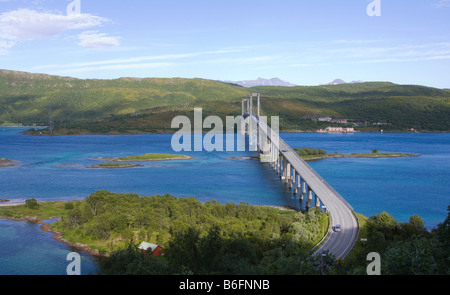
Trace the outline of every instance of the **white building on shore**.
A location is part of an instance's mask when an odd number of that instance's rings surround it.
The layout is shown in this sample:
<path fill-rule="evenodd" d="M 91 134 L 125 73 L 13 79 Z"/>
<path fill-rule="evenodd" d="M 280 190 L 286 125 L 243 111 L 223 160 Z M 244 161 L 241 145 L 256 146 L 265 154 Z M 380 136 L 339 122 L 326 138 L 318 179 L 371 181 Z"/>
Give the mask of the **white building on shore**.
<path fill-rule="evenodd" d="M 352 127 L 328 127 L 324 130 L 325 129 L 321 129 L 317 130 L 317 132 L 322 133 L 354 133 L 356 132 L 354 128 Z"/>

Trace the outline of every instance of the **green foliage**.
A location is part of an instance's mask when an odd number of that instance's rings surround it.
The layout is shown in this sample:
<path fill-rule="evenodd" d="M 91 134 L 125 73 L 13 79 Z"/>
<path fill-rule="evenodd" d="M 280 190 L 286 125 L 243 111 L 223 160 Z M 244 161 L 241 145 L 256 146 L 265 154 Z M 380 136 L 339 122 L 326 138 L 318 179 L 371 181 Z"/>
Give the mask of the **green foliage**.
<path fill-rule="evenodd" d="M 36 199 L 27 199 L 25 202 L 25 206 L 30 209 L 35 209 L 35 210 L 39 209 L 39 205 Z"/>
<path fill-rule="evenodd" d="M 99 274 L 102 275 L 169 275 L 169 268 L 165 260 L 140 252 L 135 245 L 129 244 L 127 248 L 116 251 L 108 258 L 101 258 L 99 261 Z"/>
<path fill-rule="evenodd" d="M 65 202 L 64 209 L 67 210 L 71 210 L 75 208 L 73 203 L 71 202 L 67 202 L 66 204 Z"/>
<path fill-rule="evenodd" d="M 176 198 L 171 195 L 147 197 L 141 197 L 135 194 L 117 194 L 104 191 L 99 191 L 92 194 L 84 200 L 74 204 L 74 208 L 68 211 L 61 221 L 53 225 L 72 242 L 82 242 L 91 247 L 110 252 L 114 260 L 122 261 L 128 256 L 131 264 L 146 264 L 142 257 L 129 249 L 123 250 L 125 245 L 131 244 L 136 245 L 144 241 L 156 243 L 163 247 L 164 254 L 160 262 L 174 274 L 190 273 L 199 274 L 229 274 L 274 273 L 269 266 L 276 262 L 269 253 L 275 249 L 282 248 L 282 244 L 289 245 L 285 251 L 293 262 L 304 258 L 311 249 L 322 237 L 328 223 L 328 216 L 315 208 L 306 213 L 296 212 L 289 214 L 280 214 L 278 209 L 270 207 L 251 206 L 246 203 L 234 204 L 221 204 L 214 201 L 202 203 L 193 198 Z M 104 263 L 104 273 L 129 273 L 130 268 L 123 268 L 120 262 L 117 268 L 112 264 Z M 279 269 L 278 273 L 285 273 L 286 270 Z"/>
<path fill-rule="evenodd" d="M 235 116 L 241 113 L 241 98 L 249 96 L 250 92 L 261 92 L 263 114 L 269 116 L 280 116 L 280 130 L 314 130 L 327 127 L 328 122 L 320 122 L 309 119 L 325 115 L 337 118 L 346 118 L 356 121 L 367 122 L 384 122 L 389 124 L 382 127 L 385 131 L 412 128 L 419 130 L 450 131 L 450 91 L 411 85 L 398 85 L 390 83 L 368 83 L 307 87 L 255 87 L 249 89 L 221 82 L 199 79 L 140 79 L 126 78 L 111 80 L 83 80 L 71 78 L 9 71 L 0 71 L 0 123 L 14 123 L 48 125 L 48 109 L 52 109 L 52 117 L 56 129 L 54 134 L 113 133 L 152 133 L 173 131 L 170 125 L 173 118 L 179 115 L 186 115 L 191 118 L 194 106 L 203 108 L 204 116 L 217 115 L 223 119 L 227 116 Z M 379 130 L 378 127 L 368 127 L 367 130 Z"/>
<path fill-rule="evenodd" d="M 327 153 L 325 150 L 321 149 L 305 148 L 301 149 L 297 148 L 294 148 L 294 151 L 301 156 L 311 156 L 322 155 L 326 155 Z"/>
<path fill-rule="evenodd" d="M 120 250 L 112 253 L 110 259 L 103 259 L 100 264 L 100 274 L 137 274 L 142 275 L 150 273 L 157 274 L 185 274 L 208 275 L 266 275 L 270 274 L 283 275 L 320 274 L 320 256 L 313 256 L 299 248 L 297 243 L 291 240 L 286 240 L 284 245 L 271 242 L 263 248 L 250 239 L 243 236 L 235 236 L 227 237 L 223 235 L 223 230 L 217 227 L 212 227 L 206 235 L 202 236 L 198 230 L 191 228 L 183 232 L 176 232 L 165 247 L 163 256 L 146 260 L 145 256 L 151 256 L 138 253 L 135 245 L 130 244 L 126 250 Z M 333 258 L 330 254 L 327 263 L 329 267 L 333 267 L 335 263 Z M 158 273 L 158 268 L 162 270 Z"/>
<path fill-rule="evenodd" d="M 123 161 L 148 161 L 157 160 L 176 159 L 188 159 L 189 157 L 184 155 L 168 154 L 143 154 L 145 155 L 140 155 L 124 157 L 118 158 L 118 160 Z"/>
<path fill-rule="evenodd" d="M 438 226 L 438 228 L 430 233 L 425 228 L 422 218 L 416 215 L 412 216 L 407 223 L 400 223 L 387 213 L 383 212 L 369 218 L 361 230 L 366 234 L 367 241 L 363 246 L 363 250 L 358 253 L 356 258 L 346 261 L 346 265 L 337 270 L 341 273 L 358 273 L 363 274 L 367 265 L 366 257 L 369 252 L 378 252 L 381 256 L 381 270 L 382 274 L 391 275 L 423 275 L 448 274 L 450 269 L 449 251 L 448 247 L 450 240 L 448 236 L 442 236 L 442 231 L 445 227 L 445 221 Z M 450 205 L 449 207 L 449 217 L 445 220 L 448 222 L 450 215 Z"/>

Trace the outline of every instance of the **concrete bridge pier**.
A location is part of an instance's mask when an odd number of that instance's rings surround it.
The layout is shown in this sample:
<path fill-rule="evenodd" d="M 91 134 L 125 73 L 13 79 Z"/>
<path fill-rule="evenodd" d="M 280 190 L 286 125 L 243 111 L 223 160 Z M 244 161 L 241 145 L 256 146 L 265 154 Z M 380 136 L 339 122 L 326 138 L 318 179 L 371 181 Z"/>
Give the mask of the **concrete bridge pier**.
<path fill-rule="evenodd" d="M 291 165 L 287 160 L 286 164 L 287 162 L 286 168 L 287 166 L 286 171 L 287 174 L 286 175 L 285 182 L 290 185 L 291 175 Z M 291 186 L 290 187 L 291 189 Z"/>
<path fill-rule="evenodd" d="M 284 175 L 284 156 L 281 155 L 280 158 L 280 168 L 279 175 L 280 173 L 280 178 L 283 179 Z"/>
<path fill-rule="evenodd" d="M 277 174 L 280 175 L 281 173 L 281 155 L 278 155 L 276 167 L 277 167 Z"/>
<path fill-rule="evenodd" d="M 319 198 L 316 194 L 315 196 L 315 206 L 316 208 L 320 208 L 321 207 L 321 203 Z"/>
<path fill-rule="evenodd" d="M 308 211 L 311 207 L 311 206 L 313 199 L 313 192 L 309 187 L 308 189 L 308 196 L 307 205 L 307 209 Z"/>
<path fill-rule="evenodd" d="M 296 196 L 298 192 L 298 181 L 299 175 L 295 169 L 294 170 L 294 178 L 293 182 L 294 190 L 294 196 Z"/>
<path fill-rule="evenodd" d="M 287 175 L 286 182 L 288 185 L 291 190 L 292 188 L 292 180 L 291 182 L 292 176 L 291 178 L 292 169 L 291 165 L 288 161 L 287 166 Z"/>

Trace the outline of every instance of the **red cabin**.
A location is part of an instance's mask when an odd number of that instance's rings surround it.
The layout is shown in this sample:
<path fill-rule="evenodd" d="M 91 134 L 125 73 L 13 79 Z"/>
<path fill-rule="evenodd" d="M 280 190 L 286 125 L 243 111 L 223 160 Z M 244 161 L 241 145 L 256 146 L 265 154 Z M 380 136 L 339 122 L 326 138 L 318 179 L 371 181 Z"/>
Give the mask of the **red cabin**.
<path fill-rule="evenodd" d="M 155 256 L 159 256 L 162 249 L 162 247 L 161 246 L 145 242 L 143 242 L 139 245 L 138 249 L 142 252 L 144 253 L 148 253 Z"/>

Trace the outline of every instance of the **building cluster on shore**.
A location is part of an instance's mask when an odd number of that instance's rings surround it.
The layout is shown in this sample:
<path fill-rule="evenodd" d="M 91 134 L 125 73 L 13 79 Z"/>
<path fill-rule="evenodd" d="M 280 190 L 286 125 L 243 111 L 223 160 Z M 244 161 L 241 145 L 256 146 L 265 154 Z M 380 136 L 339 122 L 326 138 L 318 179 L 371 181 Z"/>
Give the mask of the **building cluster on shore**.
<path fill-rule="evenodd" d="M 328 127 L 325 129 L 319 129 L 315 132 L 322 133 L 353 133 L 358 132 L 352 127 Z"/>

